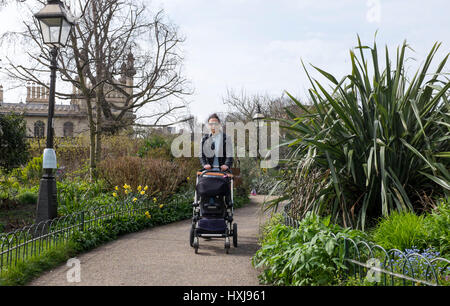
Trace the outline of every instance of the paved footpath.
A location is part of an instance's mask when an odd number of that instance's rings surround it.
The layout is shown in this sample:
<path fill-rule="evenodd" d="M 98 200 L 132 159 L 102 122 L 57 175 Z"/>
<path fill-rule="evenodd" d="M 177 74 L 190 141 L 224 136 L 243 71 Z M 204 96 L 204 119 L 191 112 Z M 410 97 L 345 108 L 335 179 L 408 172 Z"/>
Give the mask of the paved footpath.
<path fill-rule="evenodd" d="M 67 278 L 67 273 L 71 268 L 64 264 L 44 274 L 40 277 L 32 281 L 29 285 L 122 285 L 153 285 L 158 286 L 171 285 L 202 286 L 215 285 L 220 286 L 233 285 L 237 286 L 254 285 L 260 285 L 257 278 L 258 272 L 251 266 L 251 258 L 258 249 L 258 238 L 260 226 L 266 217 L 261 212 L 261 204 L 264 200 L 264 196 L 251 196 L 251 203 L 242 208 L 235 210 L 235 221 L 238 225 L 238 248 L 231 247 L 229 254 L 225 254 L 224 239 L 212 239 L 208 241 L 200 238 L 199 254 L 195 254 L 189 243 L 190 219 L 126 235 L 115 241 L 110 242 L 91 251 L 77 256 L 81 264 L 81 283 L 68 283 Z"/>

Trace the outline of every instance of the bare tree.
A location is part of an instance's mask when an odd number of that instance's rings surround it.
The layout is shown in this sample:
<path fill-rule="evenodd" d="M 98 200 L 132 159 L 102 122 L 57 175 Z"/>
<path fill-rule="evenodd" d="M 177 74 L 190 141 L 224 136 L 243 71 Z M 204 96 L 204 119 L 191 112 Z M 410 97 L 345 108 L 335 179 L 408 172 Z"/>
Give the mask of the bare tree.
<path fill-rule="evenodd" d="M 287 118 L 286 108 L 290 109 L 293 104 L 292 101 L 284 96 L 278 97 L 273 97 L 266 94 L 265 95 L 259 94 L 248 95 L 243 89 L 238 92 L 229 88 L 226 95 L 223 99 L 223 103 L 229 107 L 229 112 L 227 118 L 230 121 L 239 121 L 246 122 L 251 121 L 258 110 L 267 118 Z"/>
<path fill-rule="evenodd" d="M 0 9 L 5 6 L 9 4 L 10 3 L 16 2 L 17 3 L 22 3 L 26 1 L 27 0 L 0 0 Z"/>
<path fill-rule="evenodd" d="M 184 41 L 176 26 L 166 21 L 163 10 L 152 14 L 142 1 L 128 0 L 79 0 L 78 4 L 81 14 L 71 34 L 69 46 L 61 50 L 58 56 L 58 66 L 63 80 L 72 84 L 74 89 L 71 93 L 59 91 L 56 93 L 59 98 L 83 101 L 88 116 L 90 132 L 90 155 L 91 177 L 95 177 L 96 164 L 100 161 L 101 143 L 101 135 L 105 133 L 115 133 L 131 125 L 146 126 L 160 125 L 169 118 L 174 123 L 179 121 L 169 116 L 186 106 L 182 97 L 191 93 L 189 84 L 182 72 L 182 53 L 179 47 Z M 38 47 L 27 54 L 36 64 L 32 67 L 15 64 L 11 59 L 7 69 L 9 76 L 22 81 L 31 81 L 43 86 L 47 86 L 40 76 L 49 69 L 50 57 L 47 46 L 42 44 L 36 20 L 25 23 L 26 32 L 21 35 Z M 149 104 L 153 106 L 150 114 L 139 118 L 135 117 L 134 112 Z M 169 98 L 177 97 L 176 102 L 168 103 Z M 137 123 L 138 119 L 145 119 L 146 123 Z"/>

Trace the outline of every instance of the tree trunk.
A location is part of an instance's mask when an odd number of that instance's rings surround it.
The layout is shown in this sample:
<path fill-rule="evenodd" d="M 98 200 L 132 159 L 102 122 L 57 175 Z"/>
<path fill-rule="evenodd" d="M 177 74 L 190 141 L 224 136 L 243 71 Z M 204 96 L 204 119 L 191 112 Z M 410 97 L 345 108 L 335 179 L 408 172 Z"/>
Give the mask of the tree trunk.
<path fill-rule="evenodd" d="M 95 160 L 97 166 L 100 161 L 101 161 L 102 155 L 102 146 L 101 142 L 102 130 L 102 116 L 100 103 L 99 98 L 97 98 L 96 103 L 96 122 L 97 122 L 96 127 L 96 131 L 95 138 L 96 136 L 95 156 Z"/>
<path fill-rule="evenodd" d="M 90 156 L 89 154 L 90 162 L 90 181 L 94 181 L 97 177 L 96 164 L 95 151 L 96 153 L 96 141 L 95 137 L 96 133 L 96 129 L 93 116 L 91 100 L 89 96 L 86 100 L 88 116 L 89 127 L 90 145 Z"/>

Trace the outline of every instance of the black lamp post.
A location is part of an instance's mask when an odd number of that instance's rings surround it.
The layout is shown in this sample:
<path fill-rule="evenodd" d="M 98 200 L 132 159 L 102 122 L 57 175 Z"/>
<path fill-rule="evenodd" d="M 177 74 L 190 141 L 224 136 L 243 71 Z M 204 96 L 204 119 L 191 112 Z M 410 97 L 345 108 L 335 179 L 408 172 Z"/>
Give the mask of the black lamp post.
<path fill-rule="evenodd" d="M 260 155 L 259 144 L 260 132 L 260 128 L 264 122 L 263 121 L 265 117 L 264 116 L 261 112 L 260 106 L 258 103 L 257 108 L 257 112 L 253 117 L 253 121 L 256 122 L 257 132 L 257 166 L 259 169 L 260 165 Z"/>
<path fill-rule="evenodd" d="M 40 29 L 44 43 L 51 47 L 50 55 L 51 59 L 50 67 L 51 71 L 49 98 L 46 148 L 43 154 L 43 168 L 45 172 L 40 182 L 40 186 L 38 200 L 36 218 L 36 223 L 57 217 L 57 198 L 56 181 L 53 172 L 57 167 L 56 158 L 56 154 L 53 148 L 54 125 L 53 120 L 55 104 L 55 89 L 58 51 L 60 47 L 64 47 L 67 43 L 74 22 L 72 17 L 60 0 L 48 0 L 47 5 L 33 16 L 39 21 Z"/>

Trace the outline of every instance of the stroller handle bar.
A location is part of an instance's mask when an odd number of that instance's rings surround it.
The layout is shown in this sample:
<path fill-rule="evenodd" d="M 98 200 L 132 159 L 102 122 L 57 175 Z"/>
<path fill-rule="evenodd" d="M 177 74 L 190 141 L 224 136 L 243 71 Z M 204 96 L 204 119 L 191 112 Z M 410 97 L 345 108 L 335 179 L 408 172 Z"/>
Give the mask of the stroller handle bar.
<path fill-rule="evenodd" d="M 226 172 L 219 170 L 215 169 L 205 170 L 201 169 L 204 171 L 198 171 L 197 174 L 198 176 L 202 176 L 208 173 L 208 175 L 214 175 L 221 176 L 226 175 L 232 178 L 233 178 L 233 174 L 230 172 Z"/>

